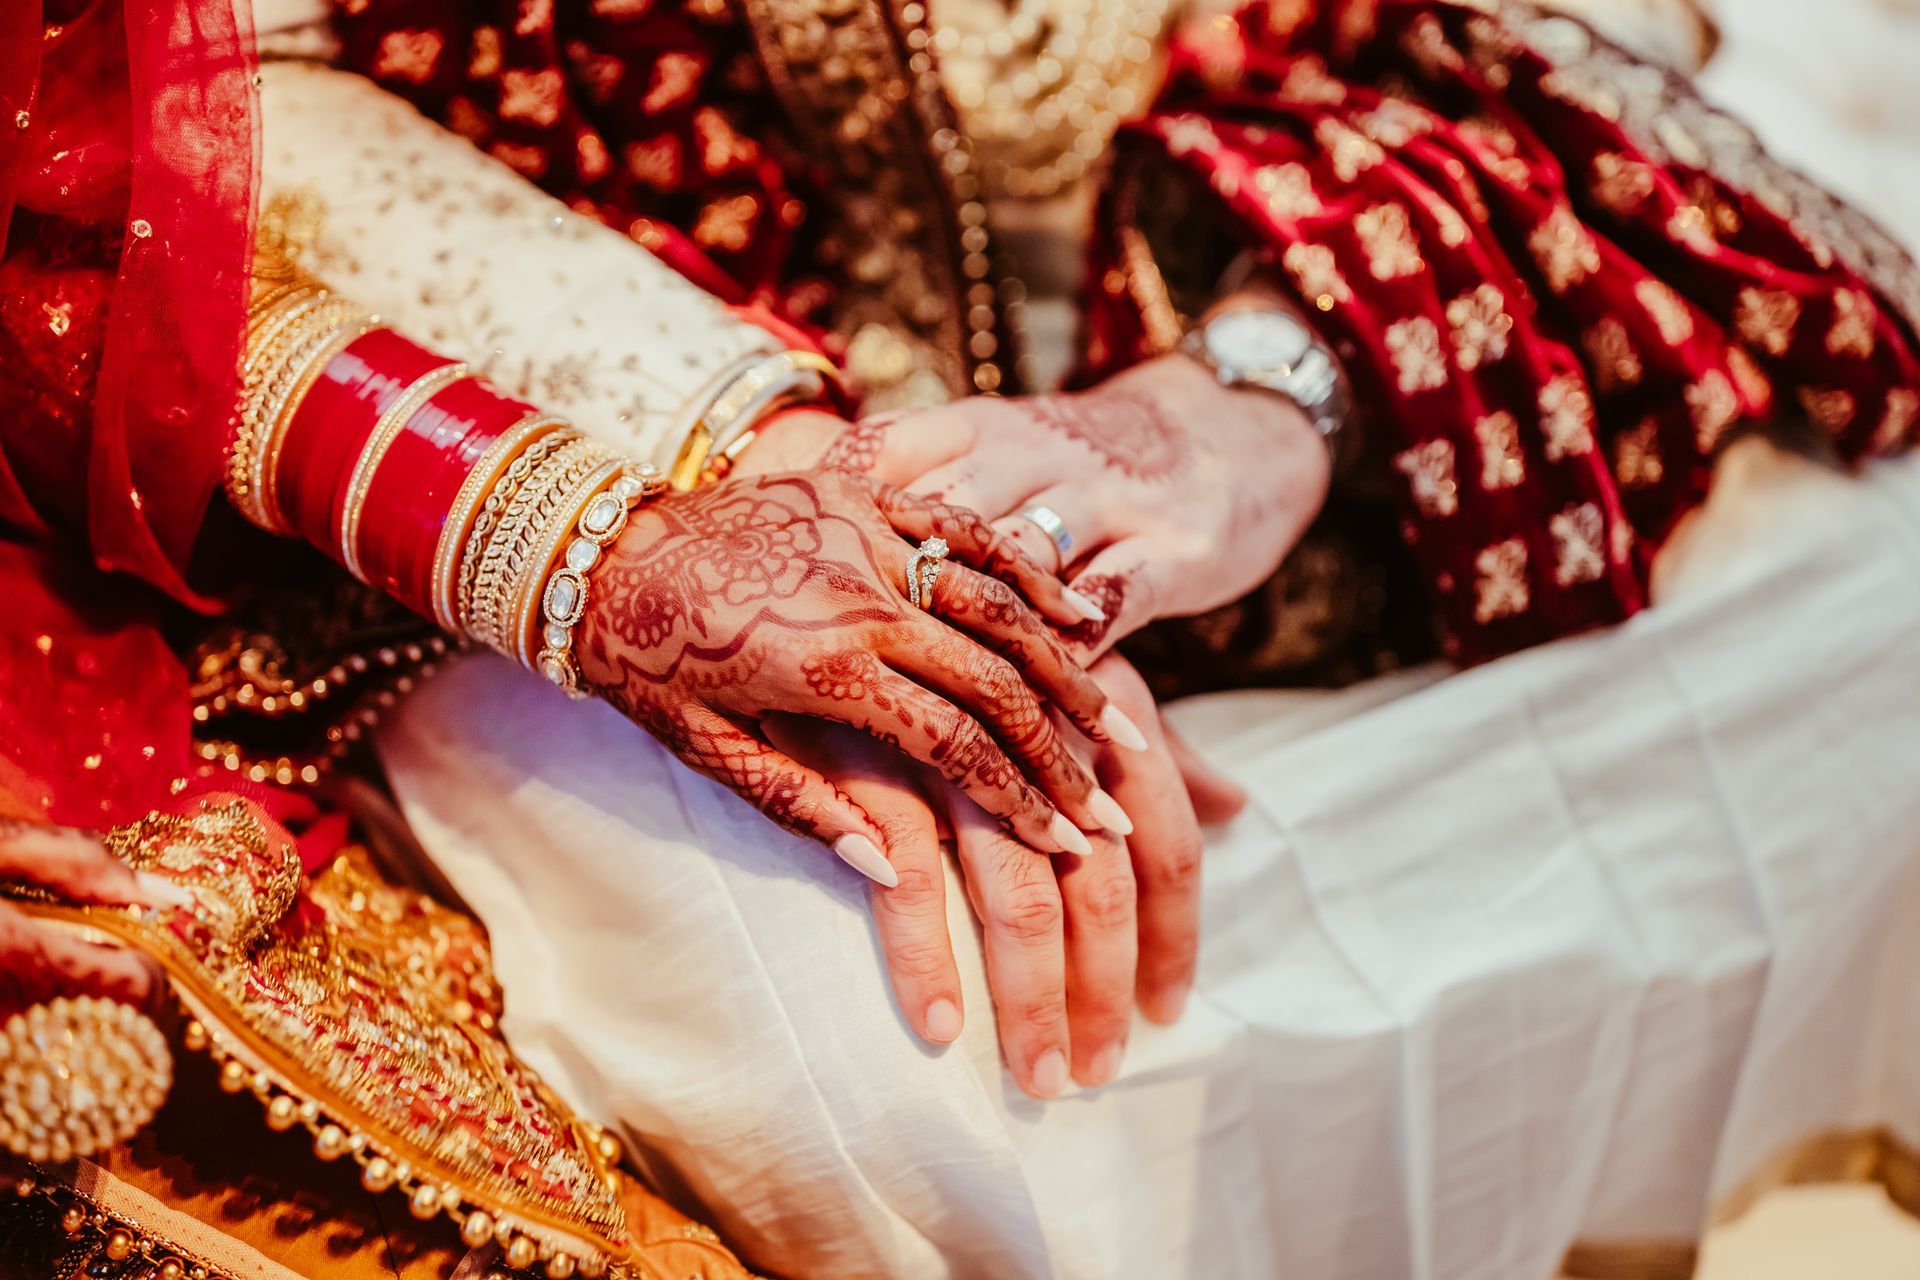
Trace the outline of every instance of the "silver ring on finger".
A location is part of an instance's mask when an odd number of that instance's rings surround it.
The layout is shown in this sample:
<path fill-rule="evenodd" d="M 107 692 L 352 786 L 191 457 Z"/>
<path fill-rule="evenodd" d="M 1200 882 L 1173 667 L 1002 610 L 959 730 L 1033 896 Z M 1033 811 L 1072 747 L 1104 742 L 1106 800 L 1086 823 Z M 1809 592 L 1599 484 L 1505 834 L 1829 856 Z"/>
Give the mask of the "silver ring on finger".
<path fill-rule="evenodd" d="M 922 541 L 907 562 L 906 577 L 907 594 L 910 603 L 924 610 L 931 611 L 933 606 L 933 589 L 950 549 L 944 539 L 936 536 Z"/>
<path fill-rule="evenodd" d="M 1059 554 L 1060 567 L 1064 567 L 1071 562 L 1071 551 L 1075 543 L 1074 537 L 1062 517 L 1050 507 L 1038 503 L 1025 506 L 1018 510 L 1015 515 L 1032 523 L 1041 529 L 1055 546 Z"/>

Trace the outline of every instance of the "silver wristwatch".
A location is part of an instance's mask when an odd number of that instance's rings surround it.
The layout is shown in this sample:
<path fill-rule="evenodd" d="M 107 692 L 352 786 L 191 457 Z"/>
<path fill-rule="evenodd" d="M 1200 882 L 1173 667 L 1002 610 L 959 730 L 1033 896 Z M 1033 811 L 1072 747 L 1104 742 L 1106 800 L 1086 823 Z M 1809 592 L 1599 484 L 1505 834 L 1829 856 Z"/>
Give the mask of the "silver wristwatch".
<path fill-rule="evenodd" d="M 1343 459 L 1342 436 L 1352 405 L 1350 386 L 1333 352 L 1295 312 L 1281 304 L 1246 302 L 1216 312 L 1190 330 L 1180 349 L 1210 369 L 1223 386 L 1256 388 L 1283 395 L 1299 407 L 1324 440 L 1337 466 Z"/>

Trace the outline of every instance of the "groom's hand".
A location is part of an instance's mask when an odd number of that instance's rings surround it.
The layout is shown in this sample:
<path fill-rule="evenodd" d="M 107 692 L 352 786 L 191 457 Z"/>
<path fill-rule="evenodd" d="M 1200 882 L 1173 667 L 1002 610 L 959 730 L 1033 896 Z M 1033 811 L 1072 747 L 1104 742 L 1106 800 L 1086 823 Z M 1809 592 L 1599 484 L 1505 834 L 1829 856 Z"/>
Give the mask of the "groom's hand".
<path fill-rule="evenodd" d="M 1133 833 L 1093 832 L 1091 854 L 1046 856 L 1006 834 L 960 794 L 869 739 L 819 722 L 783 717 L 770 730 L 783 748 L 833 780 L 885 832 L 899 884 L 873 894 L 876 928 L 897 1000 L 908 1022 L 929 1042 L 950 1043 L 961 1031 L 965 1008 L 948 925 L 943 835 L 954 842 L 972 909 L 982 925 L 989 985 L 1004 1056 L 1021 1089 L 1039 1098 L 1057 1095 L 1070 1077 L 1088 1087 L 1106 1083 L 1119 1069 L 1135 1001 L 1157 1022 L 1176 1018 L 1192 984 L 1197 948 L 1201 838 L 1196 803 L 1211 821 L 1229 818 L 1243 800 L 1233 784 L 1213 774 L 1162 728 L 1145 685 L 1123 660 L 1109 657 L 1092 672 L 1104 690 L 1146 730 L 1147 752 L 1125 752 L 1083 743 L 1090 766 L 1113 787 L 1133 819 Z"/>

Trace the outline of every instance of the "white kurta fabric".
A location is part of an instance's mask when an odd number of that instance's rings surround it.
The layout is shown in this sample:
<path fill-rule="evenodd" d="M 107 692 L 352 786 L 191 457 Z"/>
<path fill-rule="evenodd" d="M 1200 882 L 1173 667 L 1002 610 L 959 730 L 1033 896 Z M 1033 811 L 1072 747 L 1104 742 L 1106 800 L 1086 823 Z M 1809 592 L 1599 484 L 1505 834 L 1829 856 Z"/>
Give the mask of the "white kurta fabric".
<path fill-rule="evenodd" d="M 1812 1131 L 1885 1123 L 1920 1141 L 1920 928 L 1920 461 L 1899 461 L 1852 482 L 1753 442 L 1729 454 L 1711 506 L 1661 562 L 1660 607 L 1624 626 L 1451 677 L 1418 672 L 1335 695 L 1229 693 L 1174 708 L 1174 721 L 1253 792 L 1250 811 L 1209 839 L 1201 974 L 1191 1012 L 1173 1029 L 1138 1025 L 1119 1081 L 1044 1104 L 1020 1096 L 1000 1068 L 978 951 L 960 894 L 950 896 L 970 1015 L 962 1041 L 941 1052 L 917 1042 L 894 1009 L 868 922 L 865 883 L 817 847 L 783 835 L 601 706 L 572 704 L 496 658 L 466 661 L 430 683 L 379 731 L 380 750 L 418 835 L 493 932 L 515 1044 L 582 1107 L 624 1128 L 665 1191 L 701 1208 L 753 1262 L 795 1277 L 1546 1277 L 1571 1241 L 1694 1236 L 1716 1197 L 1774 1152 Z M 405 231 L 405 202 L 357 201 L 342 260 L 409 325 L 457 347 L 476 305 L 502 323 L 469 353 L 563 368 L 570 343 L 649 350 L 663 315 L 600 283 L 634 275 L 679 297 L 637 249 L 587 231 L 535 238 L 542 211 L 471 165 L 461 181 L 488 187 L 491 225 L 445 197 L 438 241 L 456 261 L 484 248 L 491 269 L 443 288 L 444 264 Z M 1894 144 L 1836 145 L 1842 129 L 1797 154 L 1915 228 L 1920 206 L 1877 170 Z M 1766 123 L 1788 111 L 1764 60 L 1742 65 L 1744 22 L 1792 7 L 1752 0 L 1732 13 L 1721 95 Z M 274 78 L 309 77 L 336 104 L 352 93 L 324 74 L 269 70 L 267 175 L 326 166 L 277 135 Z M 527 386 L 550 407 L 618 424 L 605 399 L 561 377 Z M 1798 66 L 1823 63 L 1821 39 L 1857 38 L 1865 7 L 1797 36 Z M 547 295 L 535 268 L 583 243 L 594 267 Z M 1901 33 L 1884 22 L 1867 55 L 1893 60 Z M 332 129 L 328 111 L 292 109 L 307 129 Z M 382 107 L 383 130 L 421 129 Z"/>

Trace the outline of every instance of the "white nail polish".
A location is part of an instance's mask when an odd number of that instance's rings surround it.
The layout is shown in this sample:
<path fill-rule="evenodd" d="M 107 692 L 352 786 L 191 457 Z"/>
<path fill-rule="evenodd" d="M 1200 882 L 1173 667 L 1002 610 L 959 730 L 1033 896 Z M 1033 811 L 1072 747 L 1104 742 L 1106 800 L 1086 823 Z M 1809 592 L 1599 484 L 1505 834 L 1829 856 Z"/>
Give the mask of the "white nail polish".
<path fill-rule="evenodd" d="M 1117 1076 L 1121 1063 L 1123 1050 L 1121 1044 L 1115 1043 L 1105 1047 L 1096 1054 L 1089 1066 L 1086 1083 L 1090 1088 L 1106 1084 Z"/>
<path fill-rule="evenodd" d="M 962 1019 L 958 1008 L 952 1001 L 943 998 L 933 1001 L 927 1008 L 925 1020 L 927 1032 L 930 1038 L 939 1043 L 950 1043 L 958 1037 L 962 1028 Z"/>
<path fill-rule="evenodd" d="M 1032 1092 L 1041 1098 L 1051 1098 L 1061 1092 L 1067 1081 L 1067 1064 L 1064 1054 L 1057 1049 L 1047 1051 L 1035 1064 L 1030 1083 Z"/>
<path fill-rule="evenodd" d="M 872 880 L 889 889 L 898 883 L 897 873 L 873 841 L 858 833 L 848 833 L 834 842 L 833 849 L 844 862 Z"/>
<path fill-rule="evenodd" d="M 150 871 L 141 870 L 133 872 L 142 892 L 149 901 L 159 905 L 192 908 L 197 905 L 194 896 L 184 887 L 166 877 Z"/>
<path fill-rule="evenodd" d="M 1062 814 L 1055 813 L 1050 830 L 1052 836 L 1062 851 L 1083 856 L 1092 854 L 1092 846 L 1084 832 Z"/>
<path fill-rule="evenodd" d="M 1143 1010 L 1151 1021 L 1163 1024 L 1171 1024 L 1180 1017 L 1190 994 L 1190 985 L 1183 983 L 1156 993 L 1146 1001 Z"/>
<path fill-rule="evenodd" d="M 1095 622 L 1105 622 L 1107 617 L 1104 610 L 1090 598 L 1071 588 L 1062 588 L 1062 595 L 1069 606 L 1085 620 Z"/>
<path fill-rule="evenodd" d="M 1090 796 L 1087 802 L 1088 810 L 1103 829 L 1124 836 L 1132 833 L 1135 827 L 1129 816 L 1113 797 L 1103 790 L 1096 789 Z"/>
<path fill-rule="evenodd" d="M 1110 703 L 1101 714 L 1101 725 L 1114 744 L 1131 751 L 1145 751 L 1149 745 L 1145 736 L 1135 723 L 1116 705 Z"/>

